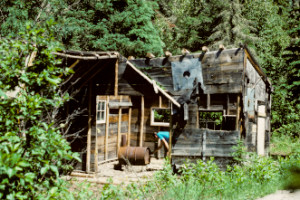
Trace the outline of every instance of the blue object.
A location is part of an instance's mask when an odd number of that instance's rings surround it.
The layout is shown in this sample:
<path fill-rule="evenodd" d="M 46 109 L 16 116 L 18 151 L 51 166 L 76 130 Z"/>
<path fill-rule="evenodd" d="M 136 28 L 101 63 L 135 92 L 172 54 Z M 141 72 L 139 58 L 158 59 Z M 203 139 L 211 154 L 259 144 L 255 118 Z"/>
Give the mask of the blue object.
<path fill-rule="evenodd" d="M 168 143 L 169 139 L 169 132 L 167 131 L 161 131 L 157 133 L 158 138 L 161 139 L 165 139 Z"/>

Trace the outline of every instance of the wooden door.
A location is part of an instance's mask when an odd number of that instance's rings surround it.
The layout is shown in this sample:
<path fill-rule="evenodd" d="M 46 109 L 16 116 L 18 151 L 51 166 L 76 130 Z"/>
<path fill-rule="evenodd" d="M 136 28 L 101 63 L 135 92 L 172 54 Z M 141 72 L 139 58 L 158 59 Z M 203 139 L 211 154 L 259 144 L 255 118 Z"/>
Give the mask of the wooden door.
<path fill-rule="evenodd" d="M 258 112 L 257 129 L 257 154 L 260 155 L 265 155 L 265 137 L 266 119 L 266 110 L 265 105 L 259 105 L 258 108 Z"/>

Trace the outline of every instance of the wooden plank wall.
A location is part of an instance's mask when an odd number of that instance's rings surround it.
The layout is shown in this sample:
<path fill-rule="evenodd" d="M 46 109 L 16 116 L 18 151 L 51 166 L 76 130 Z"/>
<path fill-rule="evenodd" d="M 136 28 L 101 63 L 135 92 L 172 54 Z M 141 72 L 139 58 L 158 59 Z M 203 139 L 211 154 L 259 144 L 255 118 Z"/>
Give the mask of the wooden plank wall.
<path fill-rule="evenodd" d="M 176 142 L 172 148 L 172 164 L 176 165 L 177 167 L 183 164 L 185 161 L 187 159 L 195 163 L 199 159 L 205 160 L 213 157 L 220 161 L 220 165 L 225 160 L 229 160 L 233 157 L 232 154 L 235 151 L 231 148 L 236 145 L 239 138 L 239 131 L 210 130 L 206 129 L 184 129 L 184 130 L 177 139 Z"/>
<path fill-rule="evenodd" d="M 245 118 L 245 141 L 248 151 L 256 152 L 257 148 L 257 122 L 258 118 L 257 114 L 258 110 L 258 104 L 263 103 L 267 109 L 265 139 L 266 155 L 269 150 L 269 143 L 271 127 L 270 126 L 270 91 L 267 91 L 267 87 L 263 79 L 253 66 L 249 59 L 245 58 L 245 86 L 243 98 L 243 110 Z"/>
<path fill-rule="evenodd" d="M 168 108 L 169 106 L 169 100 L 163 97 L 161 97 L 161 104 L 159 99 L 160 99 L 159 95 L 155 95 L 157 96 L 145 96 L 144 99 L 144 117 L 143 122 L 144 120 L 143 129 L 143 138 L 141 139 L 142 143 L 141 145 L 145 147 L 149 147 L 152 151 L 156 146 L 157 148 L 157 142 L 153 136 L 153 132 L 158 131 L 168 131 L 169 127 L 150 126 L 151 118 L 151 107 L 157 107 Z M 132 105 L 131 126 L 130 145 L 133 146 L 139 146 L 140 144 L 141 118 L 142 120 L 141 113 L 141 97 L 139 96 L 133 96 L 131 97 L 133 106 Z M 163 147 L 160 153 L 160 154 L 162 158 L 165 153 Z"/>
<path fill-rule="evenodd" d="M 130 60 L 134 65 L 154 80 L 168 92 L 174 96 L 180 96 L 182 92 L 180 91 L 176 92 L 173 87 L 173 83 L 171 66 L 171 62 L 178 62 L 187 59 L 197 58 L 201 61 L 203 78 L 206 89 L 205 94 L 228 93 L 242 93 L 242 84 L 244 65 L 244 49 L 230 49 L 228 50 L 208 52 L 204 54 L 193 54 L 185 56 L 175 56 L 167 58 L 155 58 L 148 61 L 142 59 Z M 141 86 L 140 87 L 144 84 L 144 88 L 150 88 L 149 84 L 146 83 L 142 83 L 138 80 L 132 80 L 131 85 L 121 80 L 121 84 L 120 90 L 124 91 L 128 90 L 131 92 L 134 83 Z M 120 76 L 121 78 L 123 76 L 121 74 L 126 72 L 126 64 L 122 64 L 122 70 L 119 70 Z M 123 77 L 125 80 L 126 78 L 124 75 Z"/>
<path fill-rule="evenodd" d="M 94 162 L 98 160 L 98 165 L 99 171 L 99 165 L 105 161 L 117 158 L 117 151 L 120 145 L 121 140 L 120 139 L 122 135 L 128 136 L 129 107 L 121 108 L 109 108 L 109 103 L 122 102 L 131 102 L 130 96 L 97 96 L 97 99 L 104 100 L 108 103 L 107 108 L 107 115 L 108 119 L 106 119 L 106 123 L 98 124 L 94 123 L 92 127 L 91 162 L 91 170 L 95 171 L 97 166 Z M 95 151 L 96 150 L 99 152 L 95 153 Z M 97 149 L 96 145 L 97 143 Z"/>

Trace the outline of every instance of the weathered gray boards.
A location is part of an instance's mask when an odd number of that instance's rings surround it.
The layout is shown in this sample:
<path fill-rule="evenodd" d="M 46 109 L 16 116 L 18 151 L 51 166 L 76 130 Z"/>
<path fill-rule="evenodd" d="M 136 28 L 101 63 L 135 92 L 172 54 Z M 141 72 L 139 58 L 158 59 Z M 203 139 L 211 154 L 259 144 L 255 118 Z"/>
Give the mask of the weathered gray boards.
<path fill-rule="evenodd" d="M 232 148 L 240 138 L 246 145 L 249 151 L 254 151 L 261 155 L 268 155 L 270 127 L 271 97 L 271 84 L 246 47 L 241 48 L 167 57 L 127 60 L 116 52 L 83 52 L 69 51 L 57 54 L 63 58 L 63 65 L 72 68 L 76 73 L 66 78 L 65 90 L 75 95 L 65 108 L 65 117 L 73 115 L 71 128 L 67 130 L 78 137 L 73 138 L 72 149 L 81 153 L 84 163 L 77 168 L 88 172 L 100 170 L 99 164 L 112 159 L 116 159 L 122 135 L 126 135 L 127 141 L 127 146 L 147 146 L 153 150 L 157 144 L 151 134 L 158 130 L 170 131 L 171 156 L 173 165 L 179 165 L 187 159 L 194 160 L 214 157 L 222 162 L 231 158 Z M 163 157 L 163 151 L 156 156 Z"/>

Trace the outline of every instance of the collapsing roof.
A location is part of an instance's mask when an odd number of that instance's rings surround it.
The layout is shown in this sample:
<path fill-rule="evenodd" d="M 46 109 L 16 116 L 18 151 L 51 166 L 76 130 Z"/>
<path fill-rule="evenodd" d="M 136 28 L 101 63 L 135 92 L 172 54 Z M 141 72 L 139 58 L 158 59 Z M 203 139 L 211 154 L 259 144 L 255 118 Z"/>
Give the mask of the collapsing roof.
<path fill-rule="evenodd" d="M 188 91 L 195 89 L 195 85 L 200 85 L 199 90 L 204 94 L 229 93 L 242 93 L 242 84 L 245 73 L 244 65 L 246 61 L 246 55 L 258 73 L 269 88 L 272 87 L 265 74 L 251 55 L 246 46 L 245 48 L 225 49 L 220 49 L 216 51 L 174 56 L 154 58 L 144 58 L 129 60 L 126 59 L 117 52 L 107 52 L 97 51 L 93 52 L 73 51 L 56 52 L 54 54 L 60 57 L 64 57 L 70 68 L 80 72 L 79 75 L 75 75 L 67 80 L 73 85 L 80 81 L 79 87 L 81 87 L 98 74 L 102 72 L 105 67 L 109 67 L 119 59 L 118 69 L 118 79 L 124 79 L 117 82 L 119 86 L 118 90 L 119 94 L 126 93 L 127 89 L 122 89 L 126 82 L 131 84 L 131 86 L 136 88 L 143 93 L 147 87 L 149 91 L 149 84 L 155 93 L 161 93 L 175 105 L 180 108 L 180 97 Z M 146 83 L 136 83 L 138 76 L 146 81 Z M 129 69 L 130 67 L 134 72 L 126 73 Z M 148 84 L 146 87 L 142 84 Z"/>

